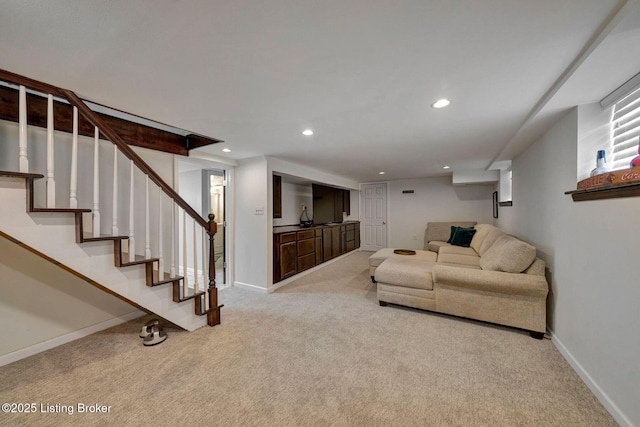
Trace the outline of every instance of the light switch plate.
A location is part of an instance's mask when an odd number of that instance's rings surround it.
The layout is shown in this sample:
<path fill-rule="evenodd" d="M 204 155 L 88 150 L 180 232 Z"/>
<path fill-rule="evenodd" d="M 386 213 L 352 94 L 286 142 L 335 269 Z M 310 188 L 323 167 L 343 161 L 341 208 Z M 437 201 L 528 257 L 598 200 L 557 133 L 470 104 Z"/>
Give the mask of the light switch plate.
<path fill-rule="evenodd" d="M 264 213 L 264 207 L 262 206 L 256 206 L 255 211 L 255 215 L 263 215 Z"/>

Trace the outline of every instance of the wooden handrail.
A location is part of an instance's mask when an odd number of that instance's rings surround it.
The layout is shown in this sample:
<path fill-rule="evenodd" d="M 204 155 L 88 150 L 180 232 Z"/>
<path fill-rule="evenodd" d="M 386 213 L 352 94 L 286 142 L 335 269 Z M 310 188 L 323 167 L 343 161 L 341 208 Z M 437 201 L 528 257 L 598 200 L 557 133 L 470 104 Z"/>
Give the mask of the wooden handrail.
<path fill-rule="evenodd" d="M 45 83 L 26 77 L 1 69 L 0 70 L 0 79 L 9 82 L 27 87 L 41 92 L 47 94 L 51 94 L 60 97 L 64 97 L 63 90 L 55 86 Z"/>
<path fill-rule="evenodd" d="M 200 224 L 203 228 L 208 229 L 208 222 L 199 214 L 171 187 L 114 131 L 73 92 L 66 89 L 60 89 L 66 99 L 90 122 L 99 129 L 104 136 L 114 144 L 118 146 L 119 150 L 129 159 L 133 161 L 135 165 L 168 195 L 179 206 Z"/>
<path fill-rule="evenodd" d="M 102 134 L 110 141 L 117 146 L 122 153 L 129 159 L 159 187 L 179 206 L 201 226 L 208 230 L 209 225 L 208 221 L 199 214 L 170 186 L 120 137 L 111 127 L 107 125 L 101 117 L 87 106 L 85 102 L 72 91 L 58 87 L 23 76 L 1 69 L 0 70 L 0 79 L 5 81 L 24 86 L 37 91 L 66 99 L 71 105 L 75 106 L 82 115 L 90 122 L 99 129 Z"/>

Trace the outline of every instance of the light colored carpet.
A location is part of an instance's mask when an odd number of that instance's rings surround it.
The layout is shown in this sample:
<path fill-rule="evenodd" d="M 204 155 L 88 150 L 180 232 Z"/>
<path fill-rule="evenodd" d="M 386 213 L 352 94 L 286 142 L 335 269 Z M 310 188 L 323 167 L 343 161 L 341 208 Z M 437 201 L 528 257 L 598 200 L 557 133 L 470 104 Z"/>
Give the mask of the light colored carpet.
<path fill-rule="evenodd" d="M 524 331 L 394 306 L 380 307 L 368 273 L 367 252 L 356 252 L 269 295 L 236 288 L 222 290 L 222 325 L 189 333 L 168 328 L 169 339 L 156 347 L 144 347 L 137 335 L 144 319 L 136 320 L 0 368 L 0 402 L 75 405 L 79 402 L 112 406 L 108 414 L 0 414 L 0 425 L 71 425 L 166 426 L 199 425 L 222 426 L 605 426 L 617 425 L 549 340 L 534 340 Z"/>

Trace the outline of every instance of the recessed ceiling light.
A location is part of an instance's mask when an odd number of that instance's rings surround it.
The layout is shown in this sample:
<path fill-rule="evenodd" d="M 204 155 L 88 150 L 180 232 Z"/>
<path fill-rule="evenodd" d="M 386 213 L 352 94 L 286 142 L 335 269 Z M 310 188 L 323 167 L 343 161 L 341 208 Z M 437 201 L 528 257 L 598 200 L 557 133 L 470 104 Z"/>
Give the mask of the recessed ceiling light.
<path fill-rule="evenodd" d="M 228 148 L 223 148 L 222 151 L 228 153 L 232 151 Z"/>
<path fill-rule="evenodd" d="M 443 169 L 450 169 L 450 166 L 446 165 L 447 166 L 443 166 Z"/>
<path fill-rule="evenodd" d="M 379 175 L 383 175 L 386 173 L 384 171 L 380 171 L 379 174 Z"/>
<path fill-rule="evenodd" d="M 449 105 L 450 103 L 451 102 L 447 99 L 440 99 L 431 105 L 434 108 L 443 108 Z"/>
<path fill-rule="evenodd" d="M 313 130 L 307 129 L 303 131 L 302 134 L 306 136 L 310 136 L 314 134 Z"/>

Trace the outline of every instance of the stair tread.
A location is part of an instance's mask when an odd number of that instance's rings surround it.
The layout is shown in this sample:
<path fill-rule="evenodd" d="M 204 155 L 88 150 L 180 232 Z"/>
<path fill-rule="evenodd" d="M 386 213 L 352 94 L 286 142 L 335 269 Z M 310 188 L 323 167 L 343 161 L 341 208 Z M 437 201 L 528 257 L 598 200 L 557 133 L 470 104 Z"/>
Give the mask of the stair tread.
<path fill-rule="evenodd" d="M 30 173 L 15 172 L 9 171 L 0 171 L 0 176 L 7 177 L 23 178 L 36 179 L 40 179 L 45 177 L 42 174 Z"/>
<path fill-rule="evenodd" d="M 122 255 L 121 262 L 120 266 L 128 266 L 144 264 L 152 262 L 156 262 L 160 260 L 157 258 L 146 258 L 143 256 L 139 255 L 135 255 L 134 260 L 130 261 L 127 253 L 123 251 Z"/>
<path fill-rule="evenodd" d="M 98 237 L 93 237 L 93 233 L 83 233 L 83 242 L 100 241 L 121 240 L 129 239 L 129 236 L 117 236 L 101 235 Z"/>
<path fill-rule="evenodd" d="M 81 208 L 32 208 L 29 212 L 36 213 L 45 213 L 49 212 L 62 213 L 87 213 L 91 212 L 91 209 Z"/>
<path fill-rule="evenodd" d="M 206 291 L 201 291 L 195 292 L 195 290 L 190 288 L 189 287 L 187 296 L 184 296 L 184 295 L 180 297 L 178 302 L 182 302 L 187 301 L 191 299 L 193 299 L 199 296 L 205 295 Z"/>
<path fill-rule="evenodd" d="M 162 280 L 159 279 L 157 270 L 153 270 L 153 278 L 151 287 L 152 286 L 156 286 L 160 285 L 174 282 L 183 279 L 183 276 L 178 276 L 170 277 L 172 276 L 168 273 L 163 273 L 163 277 Z"/>

